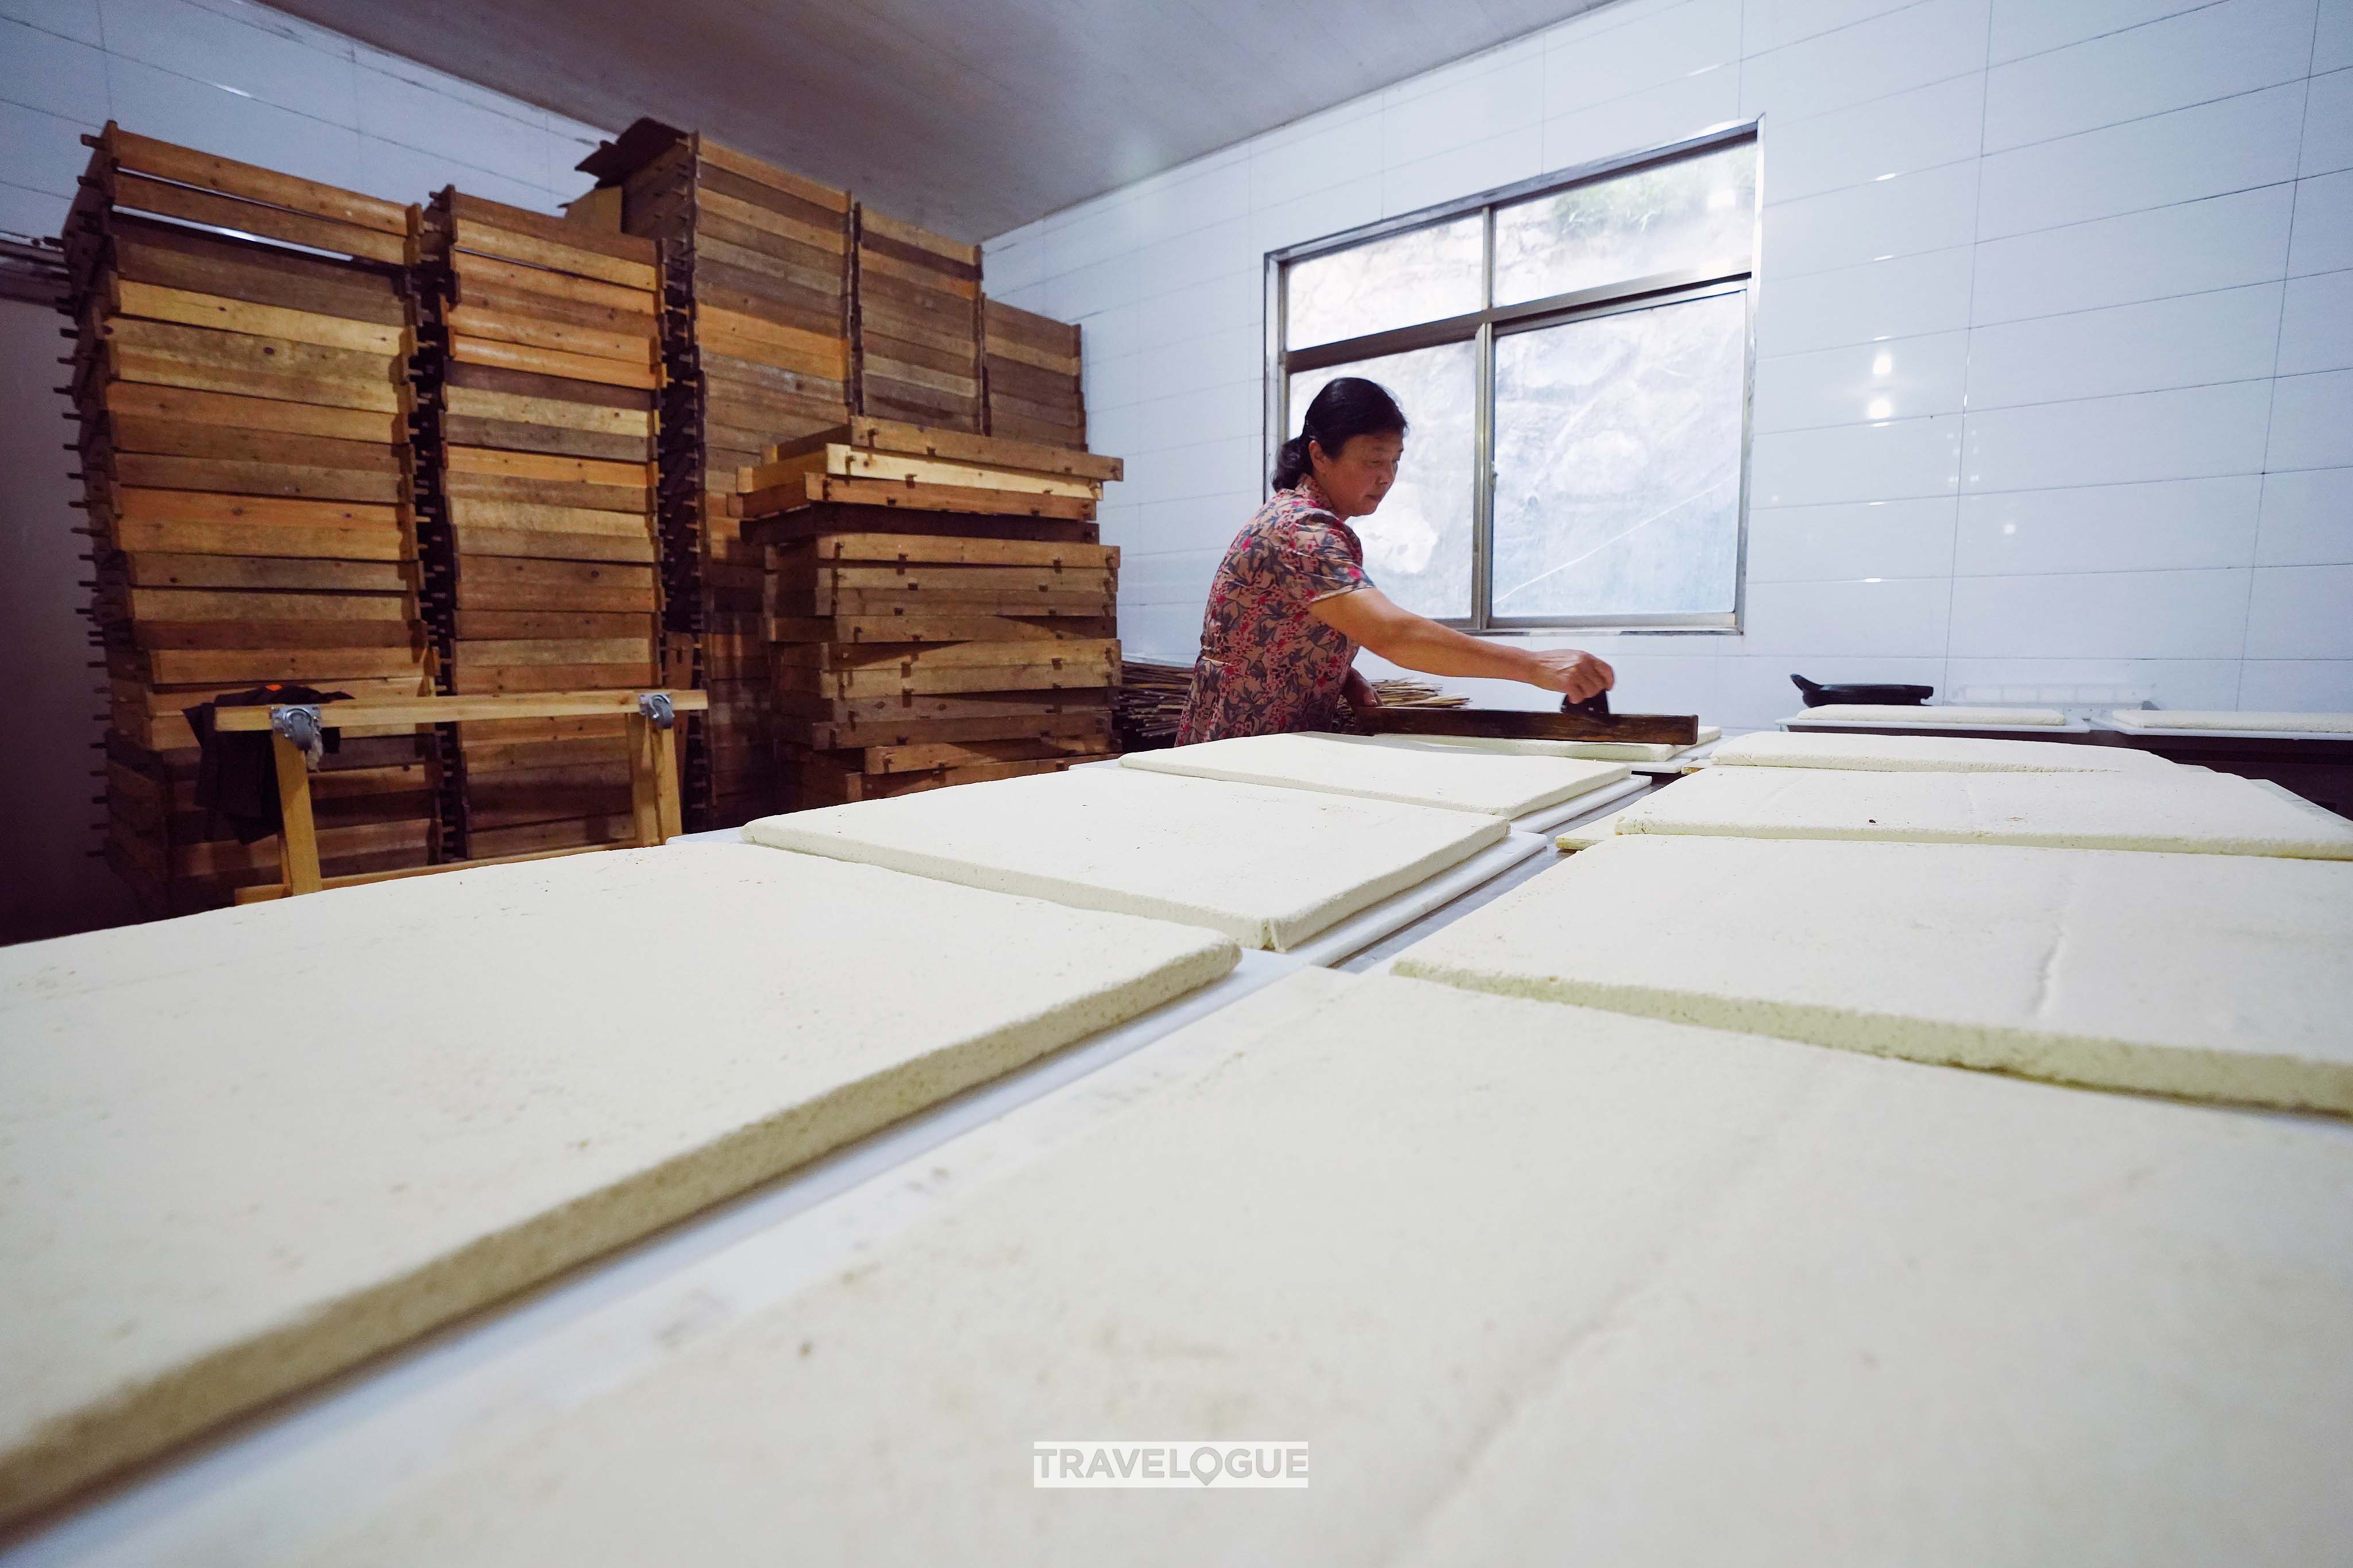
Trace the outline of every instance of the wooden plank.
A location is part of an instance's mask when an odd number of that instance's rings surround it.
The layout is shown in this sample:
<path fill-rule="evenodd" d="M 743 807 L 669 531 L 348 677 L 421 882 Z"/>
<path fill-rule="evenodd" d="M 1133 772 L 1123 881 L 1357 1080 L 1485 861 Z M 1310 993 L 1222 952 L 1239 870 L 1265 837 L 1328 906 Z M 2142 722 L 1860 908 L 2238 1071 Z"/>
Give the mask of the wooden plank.
<path fill-rule="evenodd" d="M 121 452 L 114 458 L 116 477 L 124 485 L 160 489 L 182 489 L 278 497 L 384 502 L 399 501 L 405 493 L 405 481 L 400 475 L 272 463 L 206 459 Z"/>
<path fill-rule="evenodd" d="M 861 279 L 878 274 L 958 300 L 968 313 L 976 310 L 979 291 L 976 278 L 957 275 L 954 270 L 955 264 L 944 258 L 918 260 L 902 252 L 863 241 L 857 251 L 857 264 Z"/>
<path fill-rule="evenodd" d="M 446 307 L 443 317 L 451 333 L 592 359 L 607 360 L 633 368 L 653 366 L 659 360 L 659 342 L 653 336 L 618 332 L 560 321 L 501 313 L 471 305 L 456 304 Z"/>
<path fill-rule="evenodd" d="M 1049 542 L 1001 540 L 872 532 L 826 532 L 797 543 L 773 547 L 767 560 L 778 569 L 813 569 L 818 563 L 882 563 L 904 564 L 1016 566 L 1051 571 L 1076 570 L 1117 572 L 1123 556 L 1120 547 Z"/>
<path fill-rule="evenodd" d="M 408 323 L 408 306 L 385 271 L 339 258 L 301 255 L 126 215 L 111 219 L 111 259 L 118 274 L 130 280 L 397 328 Z"/>
<path fill-rule="evenodd" d="M 880 452 L 891 452 L 995 468 L 1034 472 L 1108 482 L 1124 479 L 1124 462 L 1120 458 L 997 437 L 937 430 L 909 424 L 861 416 L 851 418 L 843 432 L 774 447 L 764 453 L 764 460 L 771 461 L 835 441 Z"/>
<path fill-rule="evenodd" d="M 697 134 L 693 151 L 704 162 L 837 212 L 847 213 L 851 203 L 849 194 L 805 178 Z"/>
<path fill-rule="evenodd" d="M 403 508 L 341 501 L 283 499 L 126 487 L 113 491 L 112 505 L 118 520 L 269 524 L 301 527 L 398 529 L 405 523 Z"/>
<path fill-rule="evenodd" d="M 839 443 L 828 444 L 736 473 L 736 489 L 748 494 L 791 485 L 795 474 L 819 473 L 904 485 L 924 484 L 1095 500 L 1102 489 L 1098 481 L 958 464 L 894 453 L 882 453 Z"/>
<path fill-rule="evenodd" d="M 407 593 L 339 595 L 294 593 L 248 593 L 133 588 L 126 594 L 134 618 L 162 622 L 227 621 L 331 622 L 406 622 L 414 616 L 414 601 Z"/>
<path fill-rule="evenodd" d="M 348 223 L 330 220 L 121 172 L 106 183 L 115 206 L 176 218 L 237 233 L 253 235 L 396 266 L 410 264 L 410 242 L 405 233 L 397 236 Z"/>
<path fill-rule="evenodd" d="M 883 214 L 861 204 L 860 207 L 860 220 L 863 230 L 896 243 L 921 248 L 950 263 L 976 269 L 981 262 L 981 247 L 954 240 Z"/>
<path fill-rule="evenodd" d="M 1056 739 L 1073 741 L 1091 738 L 1108 750 L 1112 746 L 1113 722 L 1107 707 L 1055 713 L 1021 713 L 997 717 L 898 719 L 888 715 L 867 721 L 837 721 L 785 716 L 774 721 L 776 731 L 788 742 L 823 750 L 888 746 Z"/>
<path fill-rule="evenodd" d="M 810 331 L 716 308 L 706 302 L 699 305 L 696 313 L 697 338 L 723 353 L 757 360 L 828 380 L 839 381 L 848 374 L 849 345 L 844 339 L 830 332 Z"/>
<path fill-rule="evenodd" d="M 406 725 L 503 720 L 628 715 L 637 712 L 638 691 L 577 690 L 505 697 L 434 697 L 389 701 L 329 703 L 321 708 L 322 727 Z M 269 730 L 269 708 L 259 706 L 219 710 L 216 727 L 226 733 Z M 708 710 L 707 692 L 667 689 L 674 710 L 683 713 Z"/>
<path fill-rule="evenodd" d="M 416 588 L 411 570 L 397 563 L 311 559 L 227 556 L 132 551 L 122 557 L 123 580 L 134 587 L 323 591 L 402 594 Z"/>
<path fill-rule="evenodd" d="M 1599 716 L 1567 712 L 1500 710 L 1468 707 L 1452 709 L 1372 707 L 1354 710 L 1358 724 L 1373 733 L 1559 740 L 1590 740 L 1689 745 L 1696 743 L 1698 722 L 1696 716 L 1628 713 Z"/>
<path fill-rule="evenodd" d="M 1105 598 L 1116 594 L 1116 574 L 1108 567 L 962 564 L 909 562 L 902 563 L 821 563 L 776 566 L 769 574 L 784 593 L 813 588 L 833 591 L 866 591 L 911 596 L 981 597 L 1014 602 L 1033 598 Z"/>
<path fill-rule="evenodd" d="M 191 389 L 116 382 L 106 386 L 102 405 L 116 416 L 174 420 L 255 431 L 267 431 L 393 445 L 406 440 L 406 429 L 397 415 L 382 411 L 336 408 Z"/>
<path fill-rule="evenodd" d="M 769 639 L 781 643 L 828 642 L 849 645 L 881 643 L 940 643 L 976 640 L 1011 641 L 1115 637 L 1116 625 L 1112 617 L 1078 616 L 1022 618 L 981 615 L 929 614 L 923 615 L 771 618 L 766 627 Z"/>
<path fill-rule="evenodd" d="M 655 465 L 646 462 L 619 462 L 516 452 L 455 445 L 447 448 L 446 460 L 451 472 L 495 474 L 549 481 L 581 483 L 628 489 L 642 489 L 655 483 Z"/>
<path fill-rule="evenodd" d="M 535 638 L 510 639 L 463 639 L 456 644 L 456 659 L 460 666 L 631 665 L 651 661 L 653 629 L 649 623 L 639 626 L 636 636 L 613 638 L 560 640 Z"/>
<path fill-rule="evenodd" d="M 478 641 L 530 639 L 584 640 L 636 637 L 641 644 L 649 643 L 656 631 L 649 615 L 564 610 L 490 610 L 467 607 L 454 613 L 455 634 L 459 638 Z"/>
<path fill-rule="evenodd" d="M 1071 736 L 955 742 L 934 742 L 869 747 L 862 750 L 862 772 L 885 774 L 931 771 L 934 769 L 1063 757 L 1085 758 L 1107 754 L 1114 749 L 1109 735 L 1075 735 Z"/>
<path fill-rule="evenodd" d="M 501 450 L 649 465 L 654 458 L 654 442 L 644 436 L 612 435 L 551 425 L 486 419 L 459 416 L 445 416 L 442 424 L 443 440 L 450 445 L 497 448 Z"/>
<path fill-rule="evenodd" d="M 460 250 L 452 253 L 448 262 L 459 279 L 461 296 L 470 285 L 477 283 L 497 289 L 543 295 L 601 307 L 627 315 L 653 319 L 659 308 L 659 295 L 643 288 L 604 282 Z"/>
<path fill-rule="evenodd" d="M 301 468 L 327 468 L 397 477 L 404 472 L 401 451 L 387 443 L 352 440 L 125 414 L 109 421 L 109 442 L 116 452 L 195 458 L 218 461 L 290 465 Z"/>
<path fill-rule="evenodd" d="M 715 264 L 733 272 L 754 274 L 786 283 L 820 307 L 840 310 L 849 289 L 839 258 L 816 248 L 779 244 L 755 247 L 732 242 L 699 226 L 694 239 L 698 287 L 703 267 Z M 760 235 L 762 240 L 771 240 L 774 237 Z"/>
<path fill-rule="evenodd" d="M 657 543 L 649 531 L 634 536 L 491 528 L 457 524 L 453 528 L 459 550 L 470 555 L 517 557 L 537 560 L 629 563 L 652 563 L 659 558 Z"/>
<path fill-rule="evenodd" d="M 1006 360 L 1067 381 L 1075 386 L 1082 373 L 1082 359 L 1075 353 L 1062 354 L 997 336 L 992 331 L 986 341 L 986 353 L 992 360 Z"/>
<path fill-rule="evenodd" d="M 921 645 L 857 645 L 825 642 L 775 644 L 770 652 L 777 668 L 839 674 L 894 670 L 903 675 L 921 671 L 1008 667 L 1024 669 L 1078 668 L 1118 662 L 1119 649 L 1116 640 L 1071 640 L 971 641 Z"/>
<path fill-rule="evenodd" d="M 1082 687 L 1109 688 L 1118 684 L 1118 666 L 1113 660 L 1107 664 L 1043 664 L 1023 667 L 993 666 L 902 671 L 895 667 L 851 672 L 824 672 L 793 669 L 778 671 L 779 690 L 801 690 L 833 698 L 1017 689 L 1044 690 Z"/>
<path fill-rule="evenodd" d="M 1085 426 L 1082 420 L 1075 424 L 1062 425 L 1030 419 L 1009 414 L 992 404 L 990 413 L 991 430 L 1030 441 L 1044 443 L 1060 442 L 1082 450 L 1086 444 Z"/>
<path fill-rule="evenodd" d="M 376 620 L 264 618 L 257 616 L 240 615 L 190 620 L 169 620 L 159 617 L 140 617 L 129 629 L 133 647 L 143 651 L 226 651 L 237 649 L 281 648 L 331 649 L 413 647 L 422 632 L 413 614 L 401 619 Z"/>
<path fill-rule="evenodd" d="M 723 521 L 731 525 L 728 536 L 761 545 L 789 546 L 825 533 L 868 531 L 883 528 L 895 534 L 1099 543 L 1101 526 L 1094 521 L 996 514 L 939 512 L 913 508 L 880 512 L 867 507 L 819 503 L 786 512 L 760 516 L 704 521 L 705 534 L 713 536 Z"/>
<path fill-rule="evenodd" d="M 638 340 L 658 336 L 657 318 L 649 311 L 626 310 L 533 290 L 488 284 L 474 277 L 453 275 L 457 290 L 450 305 L 482 310 L 490 314 L 559 323 Z M 540 278 L 560 275 L 539 273 Z"/>
<path fill-rule="evenodd" d="M 460 500 L 499 501 L 527 505 L 599 511 L 643 521 L 650 515 L 653 499 L 648 486 L 610 486 L 565 481 L 531 479 L 504 475 L 450 470 L 444 474 L 443 489 L 454 504 Z"/>
<path fill-rule="evenodd" d="M 994 339 L 1023 343 L 1047 353 L 1075 359 L 1081 355 L 1081 329 L 1076 325 L 1061 322 L 991 298 L 985 302 L 985 314 L 988 334 Z"/>
<path fill-rule="evenodd" d="M 1044 424 L 1060 426 L 1071 420 L 1083 417 L 1082 411 L 1069 405 L 1055 405 L 1031 401 L 1012 394 L 998 392 L 992 395 L 991 406 L 996 413 Z"/>
<path fill-rule="evenodd" d="M 521 372 L 537 376 L 593 382 L 631 388 L 653 389 L 660 384 L 658 367 L 651 363 L 643 366 L 617 360 L 453 334 L 449 351 L 452 358 L 461 363 Z"/>
<path fill-rule="evenodd" d="M 410 209 L 399 205 L 126 132 L 110 121 L 99 139 L 103 151 L 123 167 L 184 184 L 194 185 L 392 236 L 404 237 L 409 232 Z"/>
<path fill-rule="evenodd" d="M 849 237 L 845 227 L 804 221 L 761 205 L 707 188 L 698 193 L 697 205 L 700 214 L 789 241 L 813 250 L 839 255 L 846 251 Z"/>
<path fill-rule="evenodd" d="M 558 244 L 504 226 L 493 226 L 460 216 L 451 220 L 452 241 L 457 249 L 503 260 L 522 263 L 595 280 L 646 291 L 649 296 L 659 288 L 659 272 L 651 263 L 618 258 L 572 244 Z"/>
<path fill-rule="evenodd" d="M 405 329 L 133 281 L 110 275 L 102 283 L 113 309 L 123 315 L 404 358 L 414 349 L 412 334 Z"/>
<path fill-rule="evenodd" d="M 455 663 L 449 678 L 453 690 L 465 695 L 524 694 L 598 687 L 635 691 L 654 689 L 660 683 L 659 667 L 654 662 L 595 665 L 524 665 L 491 666 L 470 664 L 459 659 Z"/>
<path fill-rule="evenodd" d="M 532 374 L 522 370 L 452 361 L 445 366 L 445 385 L 555 402 L 568 402 L 583 405 L 654 414 L 659 395 L 656 389 L 630 387 L 561 376 Z"/>
<path fill-rule="evenodd" d="M 449 414 L 485 420 L 550 426 L 620 437 L 650 437 L 655 425 L 651 413 L 638 409 L 601 406 L 558 398 L 540 397 L 453 385 L 444 388 L 444 405 Z"/>
<path fill-rule="evenodd" d="M 346 528 L 307 528 L 271 524 L 121 521 L 114 526 L 114 542 L 124 551 L 362 562 L 394 562 L 415 559 L 414 545 L 400 530 Z"/>
<path fill-rule="evenodd" d="M 103 340 L 132 353 L 275 377 L 351 382 L 387 387 L 404 379 L 403 361 L 394 356 L 210 328 L 120 317 L 108 320 L 99 330 Z"/>
<path fill-rule="evenodd" d="M 516 864 L 602 851 L 611 847 L 602 843 L 543 849 L 525 853 L 476 858 L 437 864 L 322 878 L 322 890 L 327 890 L 481 867 Z M 287 896 L 282 885 L 259 884 L 236 889 L 235 899 L 237 905 L 271 900 Z"/>
<path fill-rule="evenodd" d="M 744 498 L 744 515 L 755 517 L 819 502 L 990 515 L 1016 515 L 1091 522 L 1095 516 L 1095 503 L 1088 500 L 943 485 L 903 485 L 807 473 L 799 486 L 785 485 L 751 493 Z"/>
<path fill-rule="evenodd" d="M 245 684 L 270 680 L 312 684 L 342 679 L 413 675 L 423 678 L 423 655 L 406 647 L 360 647 L 338 649 L 298 648 L 153 650 L 142 656 L 151 679 L 160 684 Z"/>
<path fill-rule="evenodd" d="M 616 229 L 606 229 L 471 195 L 452 188 L 447 192 L 447 211 L 461 224 L 477 224 L 535 239 L 553 247 L 586 251 L 652 271 L 659 255 L 653 241 Z M 643 286 L 658 287 L 658 278 Z"/>
<path fill-rule="evenodd" d="M 987 363 L 992 399 L 1018 403 L 1027 402 L 1038 407 L 1077 411 L 1082 405 L 1082 386 L 1075 374 L 1060 374 L 1012 362 L 992 353 Z"/>
<path fill-rule="evenodd" d="M 259 397 L 299 404 L 399 414 L 408 406 L 409 390 L 406 383 L 351 381 L 276 374 L 261 368 L 217 365 L 126 350 L 121 343 L 105 343 L 101 369 L 107 380 Z"/>

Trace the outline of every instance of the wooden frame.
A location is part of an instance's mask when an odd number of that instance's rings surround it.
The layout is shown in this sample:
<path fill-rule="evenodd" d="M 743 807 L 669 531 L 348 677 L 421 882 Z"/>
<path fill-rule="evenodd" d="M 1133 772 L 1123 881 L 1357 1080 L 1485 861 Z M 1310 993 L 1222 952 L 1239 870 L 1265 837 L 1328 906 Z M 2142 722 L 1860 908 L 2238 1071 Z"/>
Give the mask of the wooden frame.
<path fill-rule="evenodd" d="M 628 725 L 634 836 L 629 841 L 327 878 L 322 876 L 307 760 L 274 726 L 275 706 L 259 705 L 216 709 L 216 728 L 223 733 L 270 732 L 283 824 L 280 836 L 281 883 L 239 889 L 236 901 L 245 903 L 452 869 L 541 859 L 605 848 L 657 847 L 682 830 L 675 732 L 662 731 L 638 709 L 640 692 L 596 690 L 490 696 L 422 697 L 393 700 L 333 702 L 317 708 L 321 728 L 391 727 L 501 720 L 622 716 Z M 674 713 L 708 711 L 709 693 L 698 690 L 662 690 Z"/>

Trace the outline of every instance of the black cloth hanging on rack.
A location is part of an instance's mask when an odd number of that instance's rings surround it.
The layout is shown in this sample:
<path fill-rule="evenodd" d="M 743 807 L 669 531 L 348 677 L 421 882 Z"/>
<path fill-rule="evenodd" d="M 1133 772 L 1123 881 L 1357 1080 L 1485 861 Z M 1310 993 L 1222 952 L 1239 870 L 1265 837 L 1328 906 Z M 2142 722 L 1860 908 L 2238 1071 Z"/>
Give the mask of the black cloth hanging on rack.
<path fill-rule="evenodd" d="M 321 691 L 303 685 L 269 684 L 220 697 L 184 710 L 200 747 L 195 804 L 206 813 L 207 835 L 216 822 L 225 821 L 240 843 L 248 845 L 280 832 L 282 826 L 271 731 L 219 732 L 215 726 L 215 710 L 220 707 L 314 705 L 350 699 L 344 691 Z M 339 731 L 323 731 L 323 749 L 331 753 L 339 750 Z"/>

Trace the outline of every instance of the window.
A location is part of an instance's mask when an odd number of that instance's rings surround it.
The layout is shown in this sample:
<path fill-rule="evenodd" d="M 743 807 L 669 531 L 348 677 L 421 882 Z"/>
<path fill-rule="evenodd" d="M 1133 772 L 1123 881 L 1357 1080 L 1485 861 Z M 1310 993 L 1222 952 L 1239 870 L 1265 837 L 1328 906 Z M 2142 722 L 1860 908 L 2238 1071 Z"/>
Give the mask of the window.
<path fill-rule="evenodd" d="M 1269 404 L 1278 446 L 1324 384 L 1345 374 L 1371 377 L 1393 391 L 1412 424 L 1401 477 L 1377 513 L 1359 523 L 1373 579 L 1407 608 L 1472 629 L 1535 626 L 1734 627 L 1738 620 L 1749 364 L 1749 296 L 1757 229 L 1757 148 L 1751 129 L 1280 252 L 1270 258 L 1271 305 L 1277 326 Z"/>

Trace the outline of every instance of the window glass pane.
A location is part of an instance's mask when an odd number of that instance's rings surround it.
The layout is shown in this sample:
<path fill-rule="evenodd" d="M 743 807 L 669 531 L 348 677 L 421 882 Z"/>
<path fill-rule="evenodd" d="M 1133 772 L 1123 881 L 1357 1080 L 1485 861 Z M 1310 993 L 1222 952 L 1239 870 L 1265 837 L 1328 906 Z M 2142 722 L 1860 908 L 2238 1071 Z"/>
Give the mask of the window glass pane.
<path fill-rule="evenodd" d="M 1295 435 L 1311 400 L 1327 383 L 1343 376 L 1366 376 L 1390 390 L 1410 425 L 1398 480 L 1373 515 L 1352 520 L 1365 547 L 1366 569 L 1376 586 L 1409 610 L 1436 618 L 1461 619 L 1471 615 L 1476 363 L 1474 344 L 1464 341 L 1291 376 L 1288 433 Z"/>
<path fill-rule="evenodd" d="M 1669 271 L 1728 262 L 1727 271 L 1746 269 L 1753 254 L 1756 189 L 1756 144 L 1746 143 L 1587 184 L 1496 211 L 1495 301 L 1513 305 Z"/>
<path fill-rule="evenodd" d="M 1482 218 L 1476 216 L 1402 234 L 1291 265 L 1286 270 L 1286 347 L 1296 350 L 1477 311 L 1482 308 Z"/>
<path fill-rule="evenodd" d="M 1493 613 L 1497 618 L 1731 612 L 1736 604 L 1746 296 L 1735 292 L 1497 337 L 1496 353 Z"/>

